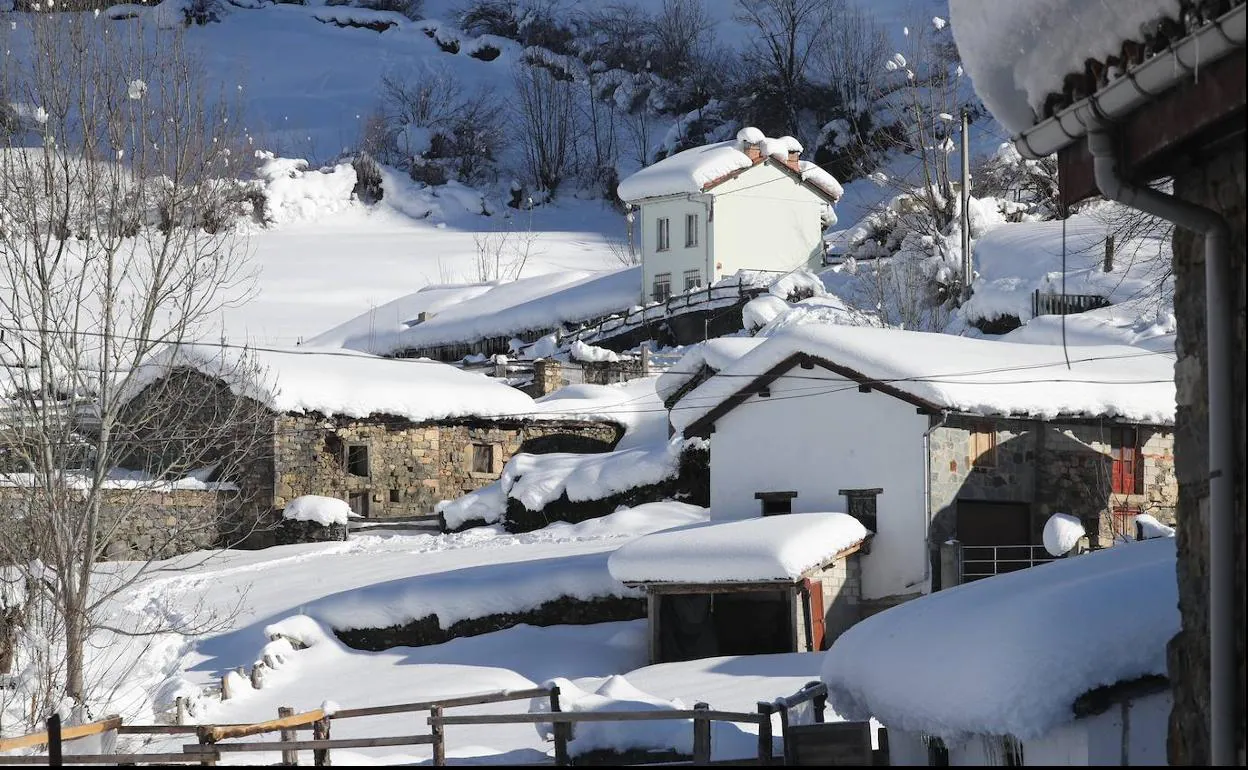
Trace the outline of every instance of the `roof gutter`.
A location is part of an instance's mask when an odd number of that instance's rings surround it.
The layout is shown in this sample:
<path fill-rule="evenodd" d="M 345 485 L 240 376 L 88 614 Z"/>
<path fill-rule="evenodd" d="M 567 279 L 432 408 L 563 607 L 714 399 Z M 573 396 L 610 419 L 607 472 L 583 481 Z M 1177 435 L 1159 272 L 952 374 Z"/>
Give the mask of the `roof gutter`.
<path fill-rule="evenodd" d="M 1234 498 L 1235 448 L 1231 416 L 1233 412 L 1234 302 L 1230 266 L 1230 229 L 1226 220 L 1215 211 L 1127 181 L 1120 175 L 1114 138 L 1106 123 L 1089 126 L 1088 147 L 1092 156 L 1096 185 L 1106 197 L 1203 235 L 1206 297 L 1209 501 L 1209 557 L 1210 713 L 1211 763 L 1216 766 L 1236 764 L 1237 655 L 1235 645 L 1235 570 L 1236 542 L 1234 538 L 1235 504 Z"/>
<path fill-rule="evenodd" d="M 1198 76 L 1200 66 L 1209 64 L 1245 46 L 1248 4 L 1241 4 L 1160 54 L 1132 68 L 1097 92 L 1019 134 L 1013 142 L 1020 155 L 1030 159 L 1044 158 L 1086 136 L 1094 126 L 1121 119 L 1141 106 L 1190 76 Z"/>

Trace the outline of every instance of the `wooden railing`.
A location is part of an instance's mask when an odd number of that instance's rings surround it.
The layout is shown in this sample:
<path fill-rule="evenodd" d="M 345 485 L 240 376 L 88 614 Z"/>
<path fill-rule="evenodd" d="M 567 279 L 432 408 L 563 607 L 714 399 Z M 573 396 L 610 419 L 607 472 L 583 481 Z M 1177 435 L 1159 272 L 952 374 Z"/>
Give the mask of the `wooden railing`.
<path fill-rule="evenodd" d="M 329 766 L 331 749 L 431 745 L 434 766 L 446 765 L 447 726 L 551 723 L 556 766 L 572 765 L 570 750 L 574 725 L 593 722 L 690 721 L 692 732 L 692 765 L 718 764 L 712 761 L 712 723 L 721 722 L 757 725 L 758 732 L 756 756 L 730 760 L 735 764 L 779 764 L 773 754 L 773 715 L 778 713 L 785 740 L 784 764 L 790 764 L 790 741 L 797 747 L 803 725 L 795 724 L 791 712 L 808 706 L 813 709 L 813 723 L 822 725 L 827 692 L 825 685 L 813 681 L 792 697 L 757 703 L 757 712 L 715 711 L 702 702 L 687 710 L 614 711 L 562 711 L 557 687 L 495 692 L 410 703 L 325 711 L 320 709 L 299 713 L 288 707 L 278 709 L 278 718 L 257 723 L 204 725 L 125 725 L 117 715 L 86 725 L 61 728 L 58 718 L 50 718 L 47 731 L 0 740 L 0 752 L 47 745 L 47 755 L 0 756 L 0 765 L 141 764 L 188 764 L 215 765 L 225 753 L 281 752 L 282 764 L 298 764 L 299 752 L 312 751 L 314 766 Z M 181 752 L 141 753 L 62 754 L 64 741 L 106 735 L 193 736 L 196 742 L 183 744 Z M 331 724 L 336 720 L 428 711 L 427 729 L 396 736 L 349 738 L 331 738 Z M 538 713 L 452 715 L 446 710 L 468 706 L 535 699 L 549 698 L 550 711 Z M 835 745 L 861 751 L 861 742 L 853 731 L 864 723 L 833 723 L 827 727 L 846 727 Z M 244 740 L 276 733 L 278 740 Z M 300 738 L 298 732 L 311 730 L 311 739 Z M 865 755 L 870 757 L 869 733 Z"/>
<path fill-rule="evenodd" d="M 759 703 L 759 712 L 732 712 L 712 710 L 707 703 L 697 703 L 692 710 L 612 711 L 567 712 L 559 709 L 557 688 L 552 688 L 552 710 L 546 713 L 490 714 L 446 716 L 439 711 L 430 715 L 429 721 L 434 733 L 444 735 L 446 726 L 477 725 L 527 724 L 551 723 L 555 748 L 555 765 L 570 766 L 572 762 L 569 750 L 573 726 L 580 723 L 599 722 L 661 721 L 692 720 L 692 765 L 706 765 L 712 763 L 711 724 L 717 722 L 757 724 L 759 728 L 757 756 L 755 760 L 757 764 L 773 764 L 771 704 Z M 733 763 L 743 764 L 738 758 Z"/>

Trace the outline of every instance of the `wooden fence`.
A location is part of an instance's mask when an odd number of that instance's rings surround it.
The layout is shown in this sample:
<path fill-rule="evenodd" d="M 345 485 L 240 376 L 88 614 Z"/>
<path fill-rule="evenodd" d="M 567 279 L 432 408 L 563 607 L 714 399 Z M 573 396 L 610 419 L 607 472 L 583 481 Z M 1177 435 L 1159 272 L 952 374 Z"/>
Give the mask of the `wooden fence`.
<path fill-rule="evenodd" d="M 58 717 L 49 718 L 46 731 L 0 740 L 0 752 L 46 745 L 46 755 L 0 756 L 0 765 L 185 764 L 215 765 L 225 753 L 281 752 L 282 764 L 298 765 L 299 752 L 311 751 L 314 766 L 330 766 L 332 749 L 431 745 L 434 766 L 445 766 L 448 726 L 551 723 L 556 766 L 572 765 L 569 746 L 576 723 L 690 720 L 692 724 L 692 761 L 662 764 L 712 764 L 712 723 L 717 722 L 754 724 L 758 726 L 757 754 L 751 758 L 731 760 L 733 764 L 809 764 L 798 760 L 813 756 L 835 758 L 837 764 L 858 762 L 862 757 L 879 764 L 878 752 L 873 758 L 867 723 L 833 723 L 825 726 L 837 730 L 813 741 L 811 732 L 802 733 L 791 712 L 807 703 L 813 708 L 814 724 L 822 725 L 826 688 L 817 681 L 790 698 L 758 703 L 756 712 L 714 711 L 704 702 L 689 710 L 617 711 L 568 712 L 561 710 L 558 687 L 505 691 L 403 704 L 324 711 L 319 709 L 297 714 L 289 707 L 278 708 L 278 718 L 257 723 L 209 725 L 127 725 L 116 715 L 89 724 L 62 728 Z M 100 735 L 107 746 L 123 735 L 193 736 L 196 742 L 183 744 L 181 752 L 137 753 L 63 754 L 63 742 Z M 331 725 L 336 720 L 428 711 L 428 718 L 409 734 L 381 737 L 331 738 Z M 531 713 L 452 715 L 446 710 L 467 706 L 535 699 L 549 698 L 550 712 Z M 778 712 L 785 737 L 785 755 L 778 761 L 773 755 L 773 715 Z M 276 733 L 277 740 L 243 740 Z M 311 731 L 311 739 L 299 738 L 299 731 Z M 795 751 L 789 751 L 790 739 L 794 741 Z"/>

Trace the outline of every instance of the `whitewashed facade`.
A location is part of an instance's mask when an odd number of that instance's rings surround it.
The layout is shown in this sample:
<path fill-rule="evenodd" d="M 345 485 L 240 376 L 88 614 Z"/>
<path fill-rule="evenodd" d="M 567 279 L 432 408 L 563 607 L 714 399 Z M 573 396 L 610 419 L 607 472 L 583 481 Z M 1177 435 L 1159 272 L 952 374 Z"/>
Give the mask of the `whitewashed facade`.
<path fill-rule="evenodd" d="M 641 303 L 646 304 L 711 284 L 740 270 L 787 272 L 797 268 L 821 266 L 823 259 L 823 229 L 836 221 L 832 206 L 842 193 L 839 185 L 832 177 L 808 162 L 797 160 L 801 147 L 791 140 L 764 140 L 758 142 L 723 143 L 679 153 L 638 172 L 620 185 L 620 196 L 635 208 L 631 227 L 642 265 Z"/>
<path fill-rule="evenodd" d="M 914 405 L 877 391 L 861 393 L 856 383 L 818 366 L 808 370 L 796 366 L 770 384 L 767 395 L 755 394 L 716 420 L 711 439 L 711 519 L 735 519 L 761 516 L 769 495 L 781 502 L 788 493 L 795 493 L 788 501 L 793 513 L 848 510 L 843 490 L 871 488 L 883 489 L 877 498 L 877 525 L 869 557 L 861 559 L 861 595 L 864 600 L 918 594 L 927 591 L 929 580 L 925 486 L 925 433 L 929 427 L 929 417 L 917 413 Z M 820 392 L 817 401 L 804 396 Z"/>

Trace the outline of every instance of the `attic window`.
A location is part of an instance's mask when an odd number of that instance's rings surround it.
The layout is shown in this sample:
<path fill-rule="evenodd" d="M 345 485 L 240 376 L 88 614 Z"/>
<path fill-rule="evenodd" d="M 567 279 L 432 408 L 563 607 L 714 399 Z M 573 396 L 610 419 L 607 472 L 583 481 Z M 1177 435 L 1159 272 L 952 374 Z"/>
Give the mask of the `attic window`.
<path fill-rule="evenodd" d="M 841 489 L 837 493 L 846 497 L 847 505 L 847 512 L 872 532 L 877 532 L 878 517 L 877 512 L 877 496 L 883 492 L 883 488 L 863 488 L 861 489 Z"/>
<path fill-rule="evenodd" d="M 776 491 L 774 492 L 757 492 L 754 497 L 761 502 L 761 515 L 766 516 L 788 514 L 792 513 L 792 499 L 799 494 L 795 491 Z"/>

